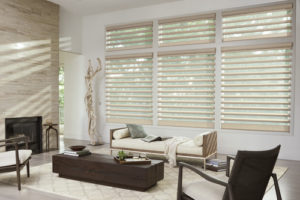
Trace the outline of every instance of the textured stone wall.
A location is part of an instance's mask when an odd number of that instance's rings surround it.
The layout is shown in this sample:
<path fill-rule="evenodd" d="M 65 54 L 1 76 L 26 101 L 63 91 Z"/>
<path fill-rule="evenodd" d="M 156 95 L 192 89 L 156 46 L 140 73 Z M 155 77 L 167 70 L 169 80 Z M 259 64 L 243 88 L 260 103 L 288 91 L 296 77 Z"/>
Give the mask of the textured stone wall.
<path fill-rule="evenodd" d="M 0 139 L 5 138 L 5 118 L 12 117 L 43 116 L 43 123 L 48 119 L 56 123 L 59 121 L 58 102 L 58 83 L 59 57 L 59 7 L 55 4 L 49 2 L 45 0 L 1 0 L 0 3 Z"/>

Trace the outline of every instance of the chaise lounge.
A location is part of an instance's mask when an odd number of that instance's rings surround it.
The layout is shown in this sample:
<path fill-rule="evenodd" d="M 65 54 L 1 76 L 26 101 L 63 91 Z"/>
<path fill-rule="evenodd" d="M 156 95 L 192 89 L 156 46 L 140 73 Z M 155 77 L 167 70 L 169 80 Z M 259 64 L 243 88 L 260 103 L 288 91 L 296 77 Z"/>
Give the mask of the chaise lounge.
<path fill-rule="evenodd" d="M 188 141 L 178 145 L 177 150 L 177 157 L 186 157 L 201 160 L 203 160 L 204 170 L 206 165 L 206 160 L 210 157 L 216 155 L 217 151 L 217 134 L 216 130 L 211 132 L 203 133 L 203 142 L 201 146 L 195 145 L 193 139 L 188 140 Z M 114 139 L 114 132 L 123 128 L 116 129 L 110 129 L 110 144 L 111 154 L 115 150 L 123 150 L 131 152 L 143 153 L 150 154 L 165 155 L 164 151 L 165 145 L 165 141 L 157 141 L 148 143 L 143 141 L 139 138 L 134 139 L 129 137 L 127 137 L 120 139 Z"/>

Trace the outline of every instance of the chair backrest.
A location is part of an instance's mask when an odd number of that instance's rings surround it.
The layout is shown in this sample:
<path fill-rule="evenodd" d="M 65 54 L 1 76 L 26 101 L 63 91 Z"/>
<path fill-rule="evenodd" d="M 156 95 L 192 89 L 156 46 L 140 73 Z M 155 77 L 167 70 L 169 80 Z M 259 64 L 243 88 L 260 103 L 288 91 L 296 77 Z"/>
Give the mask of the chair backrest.
<path fill-rule="evenodd" d="M 262 200 L 267 186 L 277 159 L 280 149 L 280 145 L 275 148 L 270 150 L 264 151 L 238 151 L 228 182 L 231 185 L 232 189 L 233 196 L 235 200 Z M 223 200 L 229 200 L 229 195 L 228 188 L 226 188 L 223 198 Z"/>

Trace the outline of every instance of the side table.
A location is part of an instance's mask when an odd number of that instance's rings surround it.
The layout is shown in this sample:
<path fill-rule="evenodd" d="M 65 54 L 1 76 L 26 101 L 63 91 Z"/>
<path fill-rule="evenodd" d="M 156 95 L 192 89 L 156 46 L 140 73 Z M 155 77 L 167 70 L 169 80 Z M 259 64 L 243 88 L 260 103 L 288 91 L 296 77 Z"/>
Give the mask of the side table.
<path fill-rule="evenodd" d="M 47 123 L 42 125 L 48 127 L 46 130 L 46 151 L 49 151 L 50 150 L 49 146 L 50 140 L 49 141 L 50 131 L 51 129 L 55 131 L 56 138 L 57 144 L 57 146 L 55 150 L 58 150 L 59 148 L 59 137 L 58 130 L 55 128 L 53 127 L 58 125 L 59 124 Z"/>

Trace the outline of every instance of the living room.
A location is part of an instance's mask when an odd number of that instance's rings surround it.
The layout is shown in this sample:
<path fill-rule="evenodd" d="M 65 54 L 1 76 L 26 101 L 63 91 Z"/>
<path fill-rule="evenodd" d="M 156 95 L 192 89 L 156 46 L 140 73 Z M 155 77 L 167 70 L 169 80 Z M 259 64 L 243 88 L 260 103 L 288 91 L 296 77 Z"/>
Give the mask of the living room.
<path fill-rule="evenodd" d="M 297 65 L 300 47 L 299 18 L 300 1 L 264 0 L 246 1 L 226 0 L 222 1 L 212 0 L 117 0 L 113 1 L 81 0 L 2 0 L 0 4 L 1 46 L 0 74 L 2 87 L 0 98 L 0 139 L 4 140 L 20 134 L 20 130 L 9 136 L 9 130 L 30 118 L 30 123 L 38 124 L 35 141 L 29 140 L 29 147 L 32 151 L 25 161 L 20 158 L 22 170 L 17 166 L 19 161 L 14 155 L 14 166 L 11 172 L 0 173 L 0 199 L 177 199 L 256 199 L 247 195 L 247 192 L 255 193 L 257 184 L 250 185 L 248 190 L 239 185 L 230 189 L 231 174 L 226 180 L 225 171 L 215 172 L 206 167 L 213 161 L 230 161 L 230 156 L 237 156 L 236 160 L 231 162 L 232 172 L 238 174 L 238 167 L 245 170 L 238 152 L 256 151 L 262 153 L 280 145 L 278 158 L 272 169 L 277 178 L 270 172 L 263 190 L 264 196 L 257 199 L 283 199 L 291 200 L 299 198 L 300 140 L 300 128 L 296 121 L 300 116 L 300 76 Z M 129 187 L 131 181 L 119 174 L 120 180 L 109 178 L 113 169 L 124 171 L 126 166 L 134 177 L 154 165 L 163 173 L 142 192 Z M 112 161 L 98 163 L 107 174 L 105 184 L 92 180 L 98 176 L 94 174 L 89 178 L 77 180 L 68 173 L 74 170 L 74 174 L 80 174 L 81 167 L 93 166 L 94 154 L 110 156 Z M 118 165 L 112 156 L 122 157 L 126 154 L 152 161 L 147 165 Z M 82 145 L 93 154 L 77 158 L 87 160 L 76 167 L 77 161 L 67 155 L 72 145 Z M 204 173 L 222 180 L 222 189 L 208 184 Z M 200 181 L 203 185 L 194 191 L 185 184 Z M 147 136 L 157 136 L 163 141 L 145 142 Z M 28 163 L 30 163 L 30 177 L 26 177 Z M 182 169 L 183 186 L 178 178 Z M 69 165 L 74 165 L 72 170 L 66 167 L 69 157 Z M 192 171 L 190 165 L 199 171 L 200 175 Z M 265 162 L 253 160 L 253 165 Z M 244 178 L 245 184 L 252 178 Z M 245 196 L 238 196 L 242 190 Z M 261 179 L 255 174 L 256 181 Z M 16 171 L 22 174 L 16 176 Z"/>

